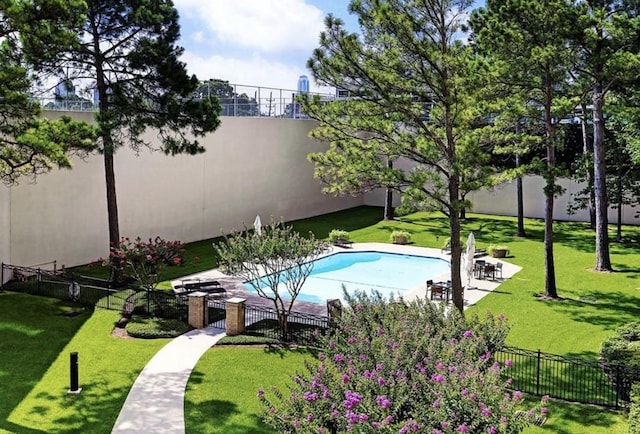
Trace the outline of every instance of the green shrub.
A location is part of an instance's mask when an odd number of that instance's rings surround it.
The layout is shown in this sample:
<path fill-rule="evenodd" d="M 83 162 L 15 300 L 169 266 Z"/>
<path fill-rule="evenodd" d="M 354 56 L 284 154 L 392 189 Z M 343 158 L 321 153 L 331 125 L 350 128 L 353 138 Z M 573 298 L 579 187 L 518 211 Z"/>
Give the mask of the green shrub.
<path fill-rule="evenodd" d="M 497 254 L 496 251 L 505 251 L 507 254 L 509 250 L 507 246 L 503 245 L 496 245 L 492 244 L 487 247 L 487 254 L 494 257 L 502 257 Z"/>
<path fill-rule="evenodd" d="M 332 243 L 349 242 L 350 238 L 350 233 L 344 230 L 334 229 L 330 231 L 329 236 L 329 241 Z"/>
<path fill-rule="evenodd" d="M 400 230 L 395 230 L 391 233 L 390 237 L 390 241 L 395 244 L 405 244 L 411 241 L 411 235 L 409 232 Z"/>
<path fill-rule="evenodd" d="M 188 325 L 181 321 L 170 319 L 153 318 L 147 317 L 134 316 L 131 321 L 127 324 L 126 329 L 129 335 L 136 338 L 150 339 L 159 338 L 173 338 L 185 333 L 191 329 Z"/>
<path fill-rule="evenodd" d="M 604 363 L 605 371 L 618 391 L 622 399 L 626 401 L 630 401 L 630 391 L 632 384 L 640 380 L 640 323 L 636 322 L 632 322 L 617 329 L 614 335 L 604 340 L 602 344 L 600 353 Z M 613 368 L 617 365 L 621 365 L 625 368 Z"/>
<path fill-rule="evenodd" d="M 629 411 L 629 434 L 640 434 L 640 383 L 636 383 L 632 385 L 631 396 L 631 405 Z"/>

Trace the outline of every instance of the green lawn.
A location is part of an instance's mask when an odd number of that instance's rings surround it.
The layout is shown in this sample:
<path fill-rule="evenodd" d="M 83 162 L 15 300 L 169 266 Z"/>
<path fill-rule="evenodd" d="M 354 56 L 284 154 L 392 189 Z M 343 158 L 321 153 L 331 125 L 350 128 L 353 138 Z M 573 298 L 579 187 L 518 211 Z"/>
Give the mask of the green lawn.
<path fill-rule="evenodd" d="M 289 350 L 255 347 L 243 347 L 224 346 L 211 348 L 200 360 L 191 375 L 185 397 L 186 433 L 199 433 L 242 434 L 246 433 L 265 434 L 275 432 L 261 422 L 258 416 L 260 405 L 256 395 L 258 388 L 263 387 L 266 391 L 269 386 L 276 386 L 284 390 L 288 379 L 298 371 L 303 370 L 303 360 L 311 356 L 306 350 Z"/>
<path fill-rule="evenodd" d="M 0 377 L 2 381 L 2 398 L 0 402 L 0 432 L 23 433 L 110 433 L 130 388 L 138 374 L 150 359 L 168 340 L 137 340 L 112 337 L 111 332 L 119 316 L 118 312 L 99 310 L 86 312 L 74 317 L 63 316 L 62 313 L 72 310 L 68 304 L 52 299 L 0 291 Z M 77 396 L 66 395 L 69 388 L 69 352 L 78 352 L 81 394 Z"/>

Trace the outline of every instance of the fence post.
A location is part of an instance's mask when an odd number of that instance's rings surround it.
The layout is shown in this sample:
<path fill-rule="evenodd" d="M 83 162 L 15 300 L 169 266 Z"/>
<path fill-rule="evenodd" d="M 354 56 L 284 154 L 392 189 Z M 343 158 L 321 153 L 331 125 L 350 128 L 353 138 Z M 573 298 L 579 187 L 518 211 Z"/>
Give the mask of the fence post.
<path fill-rule="evenodd" d="M 226 334 L 229 336 L 235 336 L 243 333 L 245 329 L 245 307 L 246 299 L 235 297 L 226 300 Z"/>
<path fill-rule="evenodd" d="M 537 356 L 537 364 L 536 383 L 536 395 L 540 395 L 539 388 L 540 390 L 540 371 L 541 355 L 541 351 L 542 350 L 538 349 Z"/>
<path fill-rule="evenodd" d="M 4 287 L 4 262 L 1 263 L 0 280 L 0 289 L 3 289 Z"/>
<path fill-rule="evenodd" d="M 188 321 L 189 325 L 197 329 L 207 328 L 208 324 L 208 304 L 205 292 L 194 292 L 188 295 Z"/>
<path fill-rule="evenodd" d="M 615 402 L 615 409 L 619 408 L 620 387 L 621 388 L 622 387 L 621 382 L 620 368 L 621 366 L 619 362 L 617 362 L 615 366 L 616 366 L 615 383 L 615 389 L 616 393 Z"/>
<path fill-rule="evenodd" d="M 39 266 L 37 269 L 37 288 L 38 294 L 41 294 L 41 272 Z"/>

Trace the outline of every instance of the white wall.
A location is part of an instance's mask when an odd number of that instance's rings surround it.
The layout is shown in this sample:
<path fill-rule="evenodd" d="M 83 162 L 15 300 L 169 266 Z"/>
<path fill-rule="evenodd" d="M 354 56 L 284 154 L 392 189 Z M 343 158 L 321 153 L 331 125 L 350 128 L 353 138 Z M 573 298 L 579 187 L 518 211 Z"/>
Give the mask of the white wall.
<path fill-rule="evenodd" d="M 517 215 L 517 200 L 516 185 L 515 181 L 510 183 L 506 183 L 490 191 L 478 191 L 469 195 L 473 205 L 472 212 L 483 214 L 493 214 L 513 216 Z M 523 179 L 523 195 L 524 213 L 526 217 L 539 218 L 544 218 L 545 200 L 543 189 L 545 182 L 543 178 L 536 176 L 528 176 Z M 571 199 L 571 194 L 582 190 L 582 185 L 567 179 L 562 179 L 557 182 L 565 189 L 565 193 L 554 200 L 554 220 L 589 222 L 589 215 L 587 210 L 581 210 L 572 216 L 567 213 L 567 206 Z M 634 217 L 638 208 L 624 206 L 622 216 L 622 224 L 640 225 L 640 220 Z M 609 224 L 617 224 L 617 210 L 610 209 L 608 214 Z"/>
<path fill-rule="evenodd" d="M 471 193 L 467 197 L 473 204 L 471 212 L 482 214 L 491 214 L 511 216 L 517 216 L 517 199 L 516 186 L 515 182 L 505 183 L 491 190 L 482 190 Z M 543 191 L 545 183 L 544 178 L 537 176 L 526 176 L 523 180 L 523 201 L 525 217 L 544 219 L 545 197 Z M 565 193 L 554 200 L 554 220 L 589 222 L 589 215 L 587 210 L 579 210 L 573 215 L 567 214 L 567 207 L 572 194 L 582 190 L 582 185 L 567 179 L 560 179 L 557 183 L 565 189 Z M 365 205 L 378 206 L 384 206 L 384 190 L 380 189 L 366 194 L 364 199 Z M 622 216 L 622 224 L 640 225 L 640 219 L 635 218 L 638 207 L 624 206 Z M 617 223 L 617 210 L 610 209 L 608 215 L 610 225 Z M 399 201 L 399 195 L 395 194 L 393 203 L 397 205 Z"/>
<path fill-rule="evenodd" d="M 10 223 L 10 208 L 11 210 L 10 192 L 9 188 L 0 183 L 0 259 L 4 262 L 10 263 L 11 256 L 10 251 L 11 230 Z"/>
<path fill-rule="evenodd" d="M 224 117 L 219 130 L 201 140 L 208 151 L 198 156 L 166 156 L 159 152 L 143 151 L 138 157 L 126 147 L 118 151 L 115 158 L 120 230 L 122 236 L 161 237 L 186 242 L 218 236 L 224 231 L 251 226 L 257 213 L 266 224 L 270 218 L 292 220 L 321 214 L 364 204 L 361 197 L 337 198 L 322 194 L 320 182 L 313 177 L 313 166 L 306 158 L 308 153 L 324 150 L 327 146 L 308 137 L 309 132 L 316 124 L 311 121 L 281 119 Z M 25 182 L 10 189 L 10 255 L 2 250 L 4 241 L 0 241 L 0 259 L 14 264 L 25 265 L 55 260 L 67 266 L 83 264 L 108 254 L 108 232 L 103 161 L 101 155 L 93 155 L 85 161 L 76 159 L 72 170 L 55 170 L 38 178 L 35 184 Z M 2 216 L 6 209 L 0 189 L 0 230 L 4 230 Z"/>

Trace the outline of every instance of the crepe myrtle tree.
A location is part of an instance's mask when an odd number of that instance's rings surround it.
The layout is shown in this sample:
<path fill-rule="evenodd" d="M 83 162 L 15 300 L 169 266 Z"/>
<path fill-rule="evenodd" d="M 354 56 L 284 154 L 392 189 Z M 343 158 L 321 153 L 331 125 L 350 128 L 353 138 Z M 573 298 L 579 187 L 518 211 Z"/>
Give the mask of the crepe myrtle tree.
<path fill-rule="evenodd" d="M 287 334 L 287 319 L 304 283 L 313 270 L 313 261 L 326 250 L 326 244 L 316 239 L 311 231 L 306 238 L 283 223 L 270 222 L 272 223 L 263 229 L 260 234 L 246 230 L 233 233 L 225 237 L 225 242 L 214 246 L 219 256 L 222 269 L 227 273 L 241 278 L 249 283 L 261 297 L 270 300 L 277 311 L 280 330 L 284 338 Z"/>
<path fill-rule="evenodd" d="M 513 363 L 510 359 L 502 363 L 495 361 L 494 353 L 502 348 L 508 329 L 506 318 L 489 315 L 481 319 L 475 316 L 465 319 L 456 309 L 446 314 L 444 306 L 437 306 L 421 298 L 407 303 L 403 300 L 386 300 L 378 293 L 356 292 L 353 296 L 345 295 L 348 304 L 331 335 L 320 336 L 317 360 L 306 362 L 306 369 L 296 373 L 286 390 L 274 388 L 258 391 L 264 421 L 278 432 L 315 433 L 355 432 L 360 433 L 519 433 L 535 419 L 547 417 L 546 396 L 539 405 L 524 411 L 523 393 L 512 390 L 506 377 Z"/>
<path fill-rule="evenodd" d="M 101 258 L 100 262 L 105 266 L 109 266 L 119 274 L 128 276 L 136 281 L 147 294 L 147 311 L 150 312 L 150 295 L 160 281 L 164 270 L 169 266 L 177 266 L 182 265 L 185 251 L 183 243 L 179 241 L 167 241 L 158 236 L 145 240 L 139 237 L 133 239 L 123 236 L 117 247 L 111 247 L 109 257 L 105 260 Z"/>

